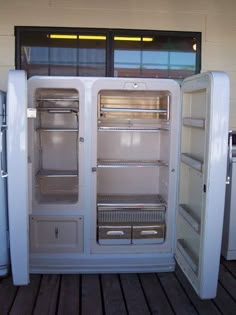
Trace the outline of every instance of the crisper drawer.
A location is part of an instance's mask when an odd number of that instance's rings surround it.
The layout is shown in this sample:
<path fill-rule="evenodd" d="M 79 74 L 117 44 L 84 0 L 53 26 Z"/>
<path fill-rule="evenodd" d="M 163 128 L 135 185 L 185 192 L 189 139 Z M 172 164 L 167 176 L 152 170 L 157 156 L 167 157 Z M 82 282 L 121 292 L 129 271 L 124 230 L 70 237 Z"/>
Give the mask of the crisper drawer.
<path fill-rule="evenodd" d="M 50 216 L 36 216 L 32 215 L 34 216 L 30 216 L 30 244 L 31 252 L 59 253 L 72 252 L 83 252 L 83 216 L 70 217 Z"/>
<path fill-rule="evenodd" d="M 98 240 L 99 244 L 131 244 L 131 226 L 99 226 L 98 229 Z"/>
<path fill-rule="evenodd" d="M 141 226 L 133 226 L 132 229 L 132 243 L 135 244 L 139 244 L 156 243 L 160 243 L 164 241 L 165 229 L 165 225 L 163 224 L 159 224 L 161 225 Z"/>

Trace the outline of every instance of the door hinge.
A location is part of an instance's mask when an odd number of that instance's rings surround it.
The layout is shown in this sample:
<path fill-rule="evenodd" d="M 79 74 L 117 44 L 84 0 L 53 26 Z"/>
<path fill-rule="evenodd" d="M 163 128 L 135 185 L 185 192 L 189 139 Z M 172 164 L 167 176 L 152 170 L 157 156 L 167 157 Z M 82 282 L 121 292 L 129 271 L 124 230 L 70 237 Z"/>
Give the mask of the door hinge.
<path fill-rule="evenodd" d="M 203 192 L 206 193 L 206 184 L 204 184 L 203 187 Z"/>
<path fill-rule="evenodd" d="M 97 170 L 97 168 L 96 167 L 92 167 L 91 171 L 92 169 L 92 172 L 96 172 Z"/>

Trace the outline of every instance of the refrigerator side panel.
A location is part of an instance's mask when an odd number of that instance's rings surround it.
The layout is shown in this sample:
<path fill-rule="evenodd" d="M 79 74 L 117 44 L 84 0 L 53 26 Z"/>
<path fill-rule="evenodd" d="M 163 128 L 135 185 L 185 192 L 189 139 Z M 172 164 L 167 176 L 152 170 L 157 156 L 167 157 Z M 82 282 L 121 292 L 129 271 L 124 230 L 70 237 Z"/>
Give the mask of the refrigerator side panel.
<path fill-rule="evenodd" d="M 228 143 L 229 86 L 228 76 L 222 72 L 209 72 L 185 80 L 182 89 L 182 123 L 181 140 L 179 200 L 177 208 L 177 228 L 176 259 L 196 291 L 202 299 L 214 298 L 216 295 L 220 258 L 223 221 L 225 193 L 226 171 Z"/>
<path fill-rule="evenodd" d="M 6 141 L 5 137 L 6 133 L 6 129 L 5 125 L 6 123 L 5 118 L 5 114 L 4 110 L 6 102 L 5 97 L 5 93 L 0 90 L 0 124 L 1 128 L 0 149 L 0 163 L 1 167 L 0 184 L 0 276 L 5 276 L 8 272 L 9 263 L 8 244 L 7 235 L 8 231 L 7 218 L 7 192 L 6 187 L 7 183 L 6 162 Z"/>
<path fill-rule="evenodd" d="M 8 110 L 7 123 L 8 127 L 7 138 L 7 159 L 9 176 L 8 177 L 8 196 L 9 218 L 9 226 L 10 248 L 11 264 L 13 280 L 15 285 L 29 284 L 29 269 L 28 264 L 29 260 L 28 239 L 28 185 L 27 162 L 27 84 L 26 75 L 24 71 L 9 71 L 7 102 Z"/>

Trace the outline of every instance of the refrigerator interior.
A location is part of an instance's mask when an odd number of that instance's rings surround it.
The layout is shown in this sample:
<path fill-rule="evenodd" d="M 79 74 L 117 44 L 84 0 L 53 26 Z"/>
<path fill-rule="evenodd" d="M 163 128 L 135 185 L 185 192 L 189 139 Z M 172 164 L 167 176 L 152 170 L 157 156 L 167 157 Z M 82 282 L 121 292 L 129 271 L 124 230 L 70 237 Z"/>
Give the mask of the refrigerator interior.
<path fill-rule="evenodd" d="M 97 240 L 100 245 L 130 245 L 130 249 L 139 244 L 145 245 L 143 250 L 149 250 L 147 244 L 160 244 L 164 242 L 166 237 L 166 213 L 168 206 L 169 174 L 170 148 L 170 119 L 171 93 L 167 90 L 152 91 L 110 90 L 103 89 L 98 94 L 97 134 Z"/>
<path fill-rule="evenodd" d="M 43 87 L 35 89 L 34 100 L 35 106 L 37 111 L 37 115 L 36 119 L 30 120 L 29 136 L 30 148 L 35 148 L 30 153 L 34 162 L 32 173 L 33 189 L 32 196 L 38 204 L 72 204 L 78 202 L 79 197 L 79 113 L 80 109 L 79 104 L 79 94 L 78 90 L 71 88 L 56 88 Z"/>

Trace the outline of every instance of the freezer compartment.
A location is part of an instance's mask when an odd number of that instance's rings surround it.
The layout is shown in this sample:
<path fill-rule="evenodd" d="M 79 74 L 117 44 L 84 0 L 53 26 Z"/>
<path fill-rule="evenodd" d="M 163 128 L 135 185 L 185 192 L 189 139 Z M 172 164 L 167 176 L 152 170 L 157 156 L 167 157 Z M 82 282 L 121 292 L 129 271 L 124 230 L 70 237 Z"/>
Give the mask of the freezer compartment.
<path fill-rule="evenodd" d="M 101 90 L 98 96 L 98 118 L 100 121 L 113 120 L 119 122 L 119 120 L 123 120 L 125 123 L 128 120 L 146 120 L 169 120 L 170 112 L 169 113 L 170 95 L 170 91 L 140 91 L 118 90 Z"/>
<path fill-rule="evenodd" d="M 31 215 L 30 218 L 30 245 L 31 253 L 35 253 L 39 252 L 43 253 L 51 253 L 82 252 L 83 250 L 83 216 L 70 217 L 56 216 L 41 216 Z"/>

